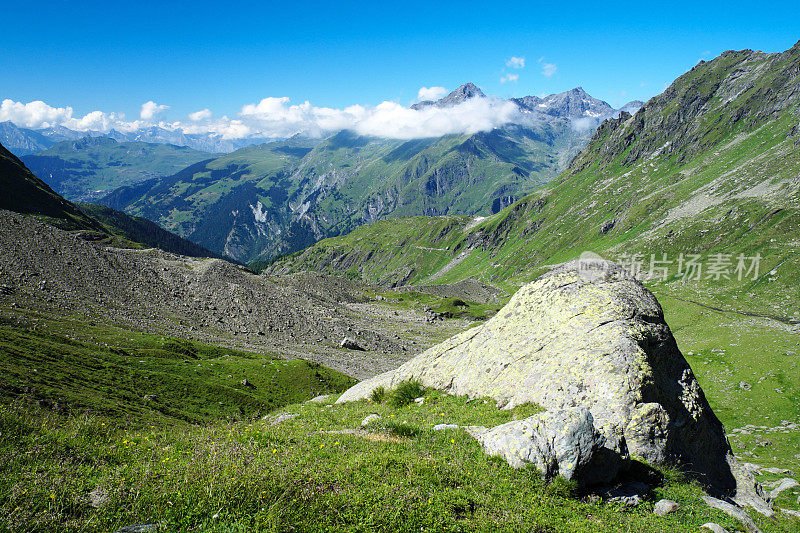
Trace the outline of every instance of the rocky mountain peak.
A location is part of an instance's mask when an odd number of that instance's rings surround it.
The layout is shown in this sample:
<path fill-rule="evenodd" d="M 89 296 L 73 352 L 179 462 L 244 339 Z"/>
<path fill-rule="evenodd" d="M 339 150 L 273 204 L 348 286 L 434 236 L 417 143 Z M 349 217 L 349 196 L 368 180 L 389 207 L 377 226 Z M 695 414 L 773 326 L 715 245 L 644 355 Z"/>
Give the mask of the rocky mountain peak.
<path fill-rule="evenodd" d="M 432 106 L 440 108 L 452 107 L 472 98 L 483 98 L 486 96 L 481 89 L 474 84 L 470 82 L 460 86 L 451 92 L 446 96 L 436 101 L 426 101 L 420 102 L 411 106 L 412 109 L 421 109 Z"/>
<path fill-rule="evenodd" d="M 530 96 L 512 99 L 517 105 L 529 111 L 542 113 L 553 116 L 574 119 L 587 117 L 596 118 L 611 116 L 615 110 L 609 104 L 590 95 L 580 86 L 567 91 L 542 97 Z"/>

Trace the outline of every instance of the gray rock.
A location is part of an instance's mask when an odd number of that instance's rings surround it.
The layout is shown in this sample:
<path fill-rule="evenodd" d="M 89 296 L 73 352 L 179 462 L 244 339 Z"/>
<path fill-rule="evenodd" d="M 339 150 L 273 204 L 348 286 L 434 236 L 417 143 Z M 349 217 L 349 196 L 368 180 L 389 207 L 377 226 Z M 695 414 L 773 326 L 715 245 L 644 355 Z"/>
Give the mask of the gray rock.
<path fill-rule="evenodd" d="M 742 390 L 746 391 L 750 391 L 752 389 L 752 385 L 745 381 L 741 381 L 739 384 L 739 388 Z"/>
<path fill-rule="evenodd" d="M 345 349 L 361 351 L 365 351 L 365 349 L 358 344 L 354 339 L 347 337 L 340 342 L 340 347 Z"/>
<path fill-rule="evenodd" d="M 380 419 L 381 417 L 379 414 L 373 413 L 364 418 L 364 419 L 361 424 L 362 427 L 369 425 L 372 421 Z"/>
<path fill-rule="evenodd" d="M 271 415 L 267 415 L 262 419 L 269 422 L 272 426 L 277 425 L 292 419 L 300 415 L 297 413 L 281 413 L 283 414 Z"/>
<path fill-rule="evenodd" d="M 622 455 L 615 453 L 608 453 L 605 439 L 595 427 L 592 416 L 588 409 L 580 407 L 539 413 L 523 420 L 509 422 L 490 429 L 473 427 L 468 430 L 482 445 L 487 454 L 505 458 L 512 467 L 519 468 L 532 464 L 548 479 L 558 476 L 586 485 L 607 483 L 614 479 L 623 463 Z"/>
<path fill-rule="evenodd" d="M 422 406 L 424 404 L 425 398 L 423 397 L 417 397 L 419 398 L 415 398 L 414 401 L 418 406 Z"/>
<path fill-rule="evenodd" d="M 747 514 L 740 508 L 728 502 L 714 498 L 710 496 L 702 496 L 704 502 L 711 507 L 718 509 L 735 518 L 741 523 L 748 532 L 753 533 L 761 533 L 761 531 Z"/>
<path fill-rule="evenodd" d="M 737 467 L 720 421 L 711 409 L 689 365 L 678 348 L 657 301 L 643 285 L 618 265 L 601 259 L 570 261 L 521 288 L 504 308 L 485 324 L 468 330 L 420 354 L 397 369 L 359 383 L 340 396 L 339 403 L 364 399 L 379 385 L 391 389 L 404 379 L 418 379 L 426 386 L 469 397 L 491 397 L 507 408 L 531 402 L 553 411 L 582 405 L 589 409 L 610 450 L 618 451 L 624 441 L 632 456 L 654 464 L 678 464 L 719 496 L 745 495 L 745 500 L 758 505 L 759 489 L 751 473 Z"/>
<path fill-rule="evenodd" d="M 333 395 L 327 394 L 325 395 L 320 395 L 308 400 L 304 403 L 326 403 L 330 401 L 333 397 Z"/>
<path fill-rule="evenodd" d="M 662 517 L 667 515 L 678 510 L 680 506 L 674 501 L 665 499 L 661 499 L 655 504 L 653 512 L 655 514 Z"/>
<path fill-rule="evenodd" d="M 790 470 L 782 468 L 776 467 L 765 467 L 767 468 L 762 468 L 763 472 L 769 473 L 775 475 L 782 475 L 789 474 Z"/>
<path fill-rule="evenodd" d="M 709 522 L 702 525 L 701 527 L 709 530 L 713 533 L 729 533 L 726 529 L 719 525 L 718 524 Z"/>
<path fill-rule="evenodd" d="M 459 429 L 460 425 L 443 423 L 444 424 L 438 424 L 433 427 L 434 432 L 435 431 L 441 431 L 451 429 Z"/>
<path fill-rule="evenodd" d="M 790 478 L 783 478 L 779 480 L 768 485 L 771 489 L 768 495 L 770 499 L 774 499 L 778 497 L 784 491 L 789 489 L 800 485 L 797 480 Z"/>
<path fill-rule="evenodd" d="M 100 508 L 106 505 L 109 499 L 107 493 L 99 487 L 97 487 L 91 491 L 88 496 L 90 505 L 95 508 Z"/>
<path fill-rule="evenodd" d="M 158 524 L 137 524 L 133 525 L 125 526 L 118 529 L 113 533 L 144 533 L 152 531 L 156 531 L 158 528 Z"/>

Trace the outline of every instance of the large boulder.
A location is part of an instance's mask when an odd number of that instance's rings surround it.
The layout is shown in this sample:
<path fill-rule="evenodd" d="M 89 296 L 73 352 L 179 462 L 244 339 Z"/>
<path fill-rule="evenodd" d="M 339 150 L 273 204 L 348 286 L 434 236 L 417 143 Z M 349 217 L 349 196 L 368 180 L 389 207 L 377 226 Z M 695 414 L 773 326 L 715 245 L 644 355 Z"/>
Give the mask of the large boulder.
<path fill-rule="evenodd" d="M 391 388 L 403 380 L 415 378 L 425 385 L 459 395 L 494 398 L 506 408 L 532 402 L 552 412 L 582 406 L 588 409 L 609 450 L 622 453 L 626 444 L 631 456 L 657 465 L 672 464 L 685 468 L 716 494 L 730 496 L 738 491 L 732 467 L 735 463 L 721 423 L 711 409 L 689 365 L 678 348 L 655 297 L 622 267 L 601 259 L 566 263 L 521 288 L 501 311 L 485 324 L 462 333 L 420 354 L 397 369 L 357 384 L 340 396 L 339 403 L 367 398 L 376 386 Z M 759 500 L 753 477 L 740 469 L 735 469 L 744 482 L 741 494 Z"/>

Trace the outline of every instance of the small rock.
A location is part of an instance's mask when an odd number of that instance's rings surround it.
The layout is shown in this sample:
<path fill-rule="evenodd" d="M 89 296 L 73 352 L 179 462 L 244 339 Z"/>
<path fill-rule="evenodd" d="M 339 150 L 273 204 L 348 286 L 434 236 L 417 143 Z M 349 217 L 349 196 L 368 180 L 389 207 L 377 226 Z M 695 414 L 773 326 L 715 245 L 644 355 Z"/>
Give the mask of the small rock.
<path fill-rule="evenodd" d="M 315 397 L 311 399 L 304 403 L 326 403 L 328 402 L 332 399 L 332 395 L 328 394 L 326 395 L 320 395 Z"/>
<path fill-rule="evenodd" d="M 158 528 L 157 524 L 137 524 L 133 525 L 125 526 L 116 530 L 115 533 L 143 533 L 152 531 L 156 531 Z"/>
<path fill-rule="evenodd" d="M 480 442 L 487 454 L 504 458 L 513 468 L 520 468 L 532 463 L 547 480 L 559 475 L 568 480 L 574 480 L 583 485 L 607 484 L 614 478 L 627 457 L 627 450 L 614 450 L 606 446 L 607 442 L 595 427 L 592 414 L 584 407 L 542 412 L 525 419 L 505 423 L 490 429 L 475 427 L 469 428 L 469 433 Z"/>
<path fill-rule="evenodd" d="M 89 492 L 89 502 L 91 506 L 95 508 L 99 508 L 105 505 L 108 501 L 108 496 L 105 491 L 98 487 Z"/>
<path fill-rule="evenodd" d="M 653 513 L 659 516 L 665 516 L 670 513 L 677 511 L 679 509 L 679 505 L 674 501 L 665 499 L 661 499 L 655 504 Z"/>
<path fill-rule="evenodd" d="M 761 533 L 761 531 L 756 525 L 747 513 L 735 505 L 712 497 L 707 495 L 702 496 L 702 498 L 705 503 L 711 507 L 722 511 L 736 519 L 741 523 L 745 530 L 751 533 Z"/>
<path fill-rule="evenodd" d="M 709 523 L 704 524 L 700 527 L 710 530 L 714 533 L 728 533 L 728 531 L 724 528 L 719 525 L 718 524 L 709 522 Z"/>
<path fill-rule="evenodd" d="M 784 491 L 789 489 L 800 485 L 797 480 L 790 478 L 783 478 L 775 482 L 768 484 L 772 489 L 769 493 L 769 497 L 773 499 L 777 498 Z"/>
<path fill-rule="evenodd" d="M 765 472 L 775 475 L 783 475 L 790 474 L 790 471 L 787 469 L 776 467 L 768 467 L 762 469 L 764 473 Z"/>
<path fill-rule="evenodd" d="M 365 351 L 365 349 L 358 344 L 354 339 L 347 337 L 341 341 L 340 346 L 342 348 L 352 350 Z"/>
<path fill-rule="evenodd" d="M 247 388 L 254 389 L 256 388 L 255 385 L 254 385 L 245 378 L 241 381 L 241 385 Z"/>
<path fill-rule="evenodd" d="M 378 414 L 374 413 L 369 415 L 362 421 L 361 426 L 363 427 L 369 425 L 372 421 L 380 419 L 382 417 Z"/>
<path fill-rule="evenodd" d="M 423 397 L 417 397 L 419 398 L 415 398 L 414 401 L 417 405 L 422 406 L 424 403 L 425 398 Z"/>
<path fill-rule="evenodd" d="M 448 424 L 444 423 L 442 424 L 438 424 L 433 427 L 434 432 L 435 431 L 440 431 L 450 429 L 458 429 L 461 427 L 455 424 Z"/>
<path fill-rule="evenodd" d="M 742 390 L 746 391 L 750 391 L 752 389 L 752 385 L 745 381 L 741 381 L 739 384 L 739 388 Z"/>
<path fill-rule="evenodd" d="M 294 418 L 300 415 L 296 413 L 282 413 L 284 414 L 272 415 L 266 415 L 262 420 L 269 421 L 272 426 L 277 425 Z"/>
<path fill-rule="evenodd" d="M 746 462 L 741 464 L 744 469 L 752 474 L 760 474 L 763 467 L 760 465 L 752 463 L 746 463 Z M 743 434 L 746 431 L 742 431 Z M 750 434 L 748 431 L 746 434 Z"/>

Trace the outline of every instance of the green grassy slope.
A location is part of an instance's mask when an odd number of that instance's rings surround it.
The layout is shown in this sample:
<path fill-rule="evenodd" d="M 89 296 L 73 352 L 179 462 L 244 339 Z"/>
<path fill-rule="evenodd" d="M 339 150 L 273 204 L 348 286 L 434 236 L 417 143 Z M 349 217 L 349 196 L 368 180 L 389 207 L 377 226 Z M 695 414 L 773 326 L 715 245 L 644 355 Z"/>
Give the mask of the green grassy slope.
<path fill-rule="evenodd" d="M 701 503 L 701 490 L 671 471 L 653 492 L 652 500 L 632 509 L 583 497 L 563 481 L 545 483 L 534 469 L 514 470 L 502 461 L 485 455 L 477 443 L 462 430 L 433 431 L 431 426 L 439 422 L 497 424 L 532 412 L 526 407 L 501 412 L 492 405 L 429 392 L 425 405 L 400 408 L 364 402 L 333 406 L 316 404 L 294 405 L 285 410 L 300 416 L 275 427 L 263 420 L 192 428 L 125 430 L 91 417 L 66 419 L 13 406 L 0 409 L 0 450 L 12 459 L 2 464 L 0 511 L 11 532 L 32 528 L 65 531 L 112 531 L 121 526 L 144 523 L 157 524 L 165 531 L 356 531 L 426 531 L 649 532 L 698 531 L 701 524 L 712 521 L 735 531 L 736 522 Z M 678 501 L 682 509 L 663 518 L 652 515 L 653 501 L 663 497 Z M 755 519 L 766 532 L 787 532 L 797 525 L 787 518 Z M 336 433 L 356 427 L 371 412 L 383 416 L 360 434 Z"/>
<path fill-rule="evenodd" d="M 354 383 L 353 379 L 314 363 L 298 360 L 283 360 L 269 354 L 249 353 L 177 339 L 131 331 L 86 321 L 80 317 L 66 317 L 55 319 L 27 314 L 25 320 L 6 318 L 0 322 L 0 388 L 3 404 L 22 397 L 39 401 L 51 409 L 74 416 L 87 412 L 129 426 L 189 422 L 198 423 L 224 419 L 245 419 L 265 413 L 287 404 L 307 399 L 323 393 L 341 391 Z"/>
<path fill-rule="evenodd" d="M 73 201 L 84 201 L 98 198 L 119 187 L 162 176 L 169 176 L 191 164 L 211 158 L 211 154 L 176 145 L 138 142 L 118 142 L 113 139 L 88 137 L 81 140 L 60 142 L 43 151 L 21 157 L 27 166 L 50 185 L 54 190 Z"/>

